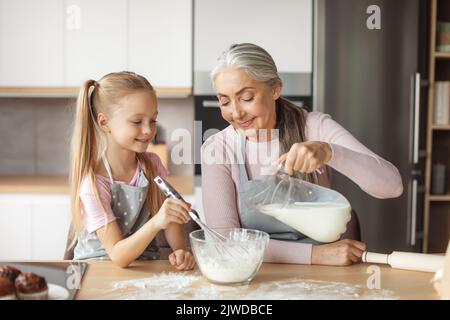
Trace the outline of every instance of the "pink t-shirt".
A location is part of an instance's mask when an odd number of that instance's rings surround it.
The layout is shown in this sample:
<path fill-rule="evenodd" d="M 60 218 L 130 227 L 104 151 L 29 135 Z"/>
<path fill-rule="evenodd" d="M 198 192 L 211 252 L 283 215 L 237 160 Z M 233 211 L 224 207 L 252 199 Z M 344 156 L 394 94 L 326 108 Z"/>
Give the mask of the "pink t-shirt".
<path fill-rule="evenodd" d="M 86 230 L 90 233 L 95 231 L 100 228 L 117 219 L 111 207 L 111 182 L 109 177 L 106 177 L 96 174 L 96 185 L 101 203 L 98 202 L 88 178 L 84 179 L 81 185 L 80 196 L 82 204 L 82 214 Z M 168 172 L 160 160 L 159 156 L 153 153 L 146 153 L 146 155 L 153 164 L 156 171 L 156 174 L 164 178 L 168 175 Z M 139 164 L 132 179 L 126 184 L 133 186 L 137 186 L 138 182 L 140 168 Z M 121 181 L 113 181 L 116 183 L 124 184 L 127 182 Z M 106 213 L 104 212 L 103 208 L 105 209 Z M 151 180 L 150 183 L 154 183 Z"/>
<path fill-rule="evenodd" d="M 379 199 L 399 197 L 403 191 L 402 179 L 396 167 L 371 151 L 328 115 L 320 112 L 308 112 L 305 129 L 307 141 L 321 141 L 329 143 L 332 149 L 332 159 L 325 165 L 341 173 L 354 182 L 364 191 L 374 197 Z M 240 216 L 239 181 L 239 165 L 235 162 L 237 148 L 238 134 L 230 125 L 206 141 L 202 147 L 202 182 L 203 204 L 207 225 L 213 228 L 232 228 L 241 226 Z M 311 263 L 312 244 L 276 240 L 271 238 L 265 256 L 264 262 L 307 264 Z M 257 179 L 263 177 L 264 167 L 260 159 L 266 160 L 266 165 L 274 162 L 280 157 L 278 139 L 267 142 L 257 142 L 247 141 L 245 151 L 245 163 L 250 180 Z M 329 188 L 331 179 L 330 170 L 324 170 L 322 174 L 318 174 L 318 184 Z M 214 163 L 218 158 L 222 163 Z M 267 155 L 264 159 L 260 155 Z"/>

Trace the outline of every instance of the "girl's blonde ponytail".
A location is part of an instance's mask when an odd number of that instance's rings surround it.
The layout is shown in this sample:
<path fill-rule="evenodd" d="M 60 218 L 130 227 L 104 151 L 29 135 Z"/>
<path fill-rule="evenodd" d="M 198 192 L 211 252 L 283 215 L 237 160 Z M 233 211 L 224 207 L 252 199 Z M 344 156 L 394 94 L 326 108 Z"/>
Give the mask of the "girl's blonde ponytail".
<path fill-rule="evenodd" d="M 82 181 L 84 177 L 90 177 L 92 183 L 95 185 L 95 176 L 92 171 L 95 167 L 97 155 L 97 141 L 96 130 L 94 120 L 94 111 L 91 107 L 91 94 L 97 84 L 95 80 L 86 80 L 81 88 L 77 101 L 75 119 L 71 143 L 71 151 L 70 158 L 71 160 L 69 182 L 70 180 L 72 219 L 72 224 L 69 237 L 71 240 L 71 247 L 75 244 L 78 234 L 82 228 L 81 204 L 80 197 L 80 189 Z"/>

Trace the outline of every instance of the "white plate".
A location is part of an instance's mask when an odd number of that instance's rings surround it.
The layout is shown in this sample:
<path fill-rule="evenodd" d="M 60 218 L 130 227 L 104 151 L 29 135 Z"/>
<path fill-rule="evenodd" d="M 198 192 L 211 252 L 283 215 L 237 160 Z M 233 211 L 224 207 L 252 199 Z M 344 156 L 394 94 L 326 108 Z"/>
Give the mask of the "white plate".
<path fill-rule="evenodd" d="M 65 288 L 61 286 L 54 284 L 49 283 L 48 286 L 48 299 L 51 300 L 66 300 L 68 299 L 70 295 L 69 291 Z"/>

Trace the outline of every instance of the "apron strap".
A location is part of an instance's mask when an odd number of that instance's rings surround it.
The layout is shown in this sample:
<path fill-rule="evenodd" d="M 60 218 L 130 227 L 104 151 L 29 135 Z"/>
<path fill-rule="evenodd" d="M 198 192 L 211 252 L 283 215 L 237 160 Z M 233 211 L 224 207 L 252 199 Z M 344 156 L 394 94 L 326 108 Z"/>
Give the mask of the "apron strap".
<path fill-rule="evenodd" d="M 105 168 L 107 172 L 109 177 L 112 184 L 114 184 L 114 182 L 111 169 L 108 161 L 106 157 L 103 152 L 101 157 Z M 141 163 L 138 158 L 137 161 L 137 162 L 140 169 L 139 170 L 138 176 L 138 180 L 140 179 L 143 168 L 142 170 L 142 166 Z"/>
<path fill-rule="evenodd" d="M 237 152 L 239 171 L 240 182 L 245 182 L 249 180 L 248 175 L 245 164 L 245 145 L 246 139 L 245 135 L 240 132 L 238 132 L 238 148 Z"/>
<path fill-rule="evenodd" d="M 141 176 L 145 176 L 145 174 L 143 174 L 144 169 L 143 168 L 141 164 L 141 163 L 137 157 L 137 164 L 139 168 L 138 176 L 137 180 L 140 181 L 141 177 Z"/>
<path fill-rule="evenodd" d="M 110 179 L 111 183 L 114 184 L 114 182 L 110 166 L 108 161 L 105 155 L 103 153 L 101 157 L 103 162 L 103 163 L 106 170 Z"/>

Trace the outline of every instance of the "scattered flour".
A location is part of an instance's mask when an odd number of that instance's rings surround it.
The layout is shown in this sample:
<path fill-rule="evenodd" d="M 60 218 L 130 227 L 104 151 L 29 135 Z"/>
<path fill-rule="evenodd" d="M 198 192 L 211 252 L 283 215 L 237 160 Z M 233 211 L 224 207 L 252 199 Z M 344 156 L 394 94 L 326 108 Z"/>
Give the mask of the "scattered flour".
<path fill-rule="evenodd" d="M 351 299 L 375 300 L 398 299 L 391 290 L 379 289 L 369 289 L 344 283 L 309 280 L 300 278 L 291 278 L 275 281 L 270 281 L 259 284 L 236 286 L 227 286 L 211 284 L 197 272 L 171 272 L 157 275 L 147 278 L 115 282 L 110 290 L 101 295 L 107 299 L 114 299 L 173 300 L 179 299 L 210 300 L 218 299 L 222 300 L 231 299 L 256 300 L 306 300 L 317 299 L 344 300 Z"/>

